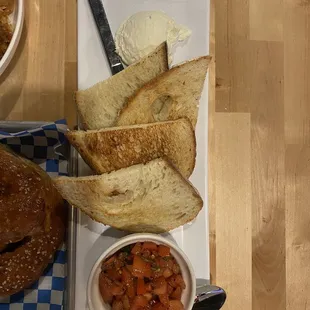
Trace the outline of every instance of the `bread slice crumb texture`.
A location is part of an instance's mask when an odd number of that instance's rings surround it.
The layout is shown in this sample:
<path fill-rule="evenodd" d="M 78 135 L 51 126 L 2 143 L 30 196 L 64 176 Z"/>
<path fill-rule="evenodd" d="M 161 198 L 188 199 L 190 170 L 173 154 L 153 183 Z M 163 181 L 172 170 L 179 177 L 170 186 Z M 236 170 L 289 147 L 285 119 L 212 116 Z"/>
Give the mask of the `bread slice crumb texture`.
<path fill-rule="evenodd" d="M 197 216 L 203 205 L 203 202 L 196 189 L 164 158 L 159 158 L 144 164 L 140 164 L 97 176 L 92 176 L 75 178 L 63 177 L 55 179 L 56 187 L 68 202 L 88 215 L 93 219 L 104 224 L 123 230 L 131 232 L 142 232 L 159 233 L 169 231 L 191 221 Z"/>
<path fill-rule="evenodd" d="M 197 122 L 199 102 L 202 93 L 207 71 L 211 58 L 210 56 L 205 56 L 189 61 L 175 67 L 168 71 L 163 73 L 145 85 L 134 94 L 128 101 L 125 107 L 121 110 L 120 115 L 117 121 L 118 126 L 149 123 L 160 121 L 172 120 L 184 117 L 187 117 L 191 122 L 194 128 Z"/>
<path fill-rule="evenodd" d="M 163 156 L 167 156 L 172 163 L 177 167 L 184 176 L 188 178 L 191 174 L 195 166 L 196 148 L 196 142 L 194 132 L 189 119 L 181 119 L 177 120 L 149 124 L 110 128 L 97 131 L 71 131 L 66 135 L 72 145 L 76 148 L 86 162 L 96 173 L 100 174 L 116 170 L 140 163 L 145 163 Z"/>
<path fill-rule="evenodd" d="M 99 129 L 113 126 L 115 123 L 119 112 L 129 97 L 133 95 L 138 89 L 151 80 L 162 73 L 168 70 L 167 48 L 166 43 L 163 43 L 150 54 L 143 58 L 138 62 L 131 65 L 119 73 L 85 90 L 81 90 L 76 93 L 76 101 L 81 120 L 85 129 Z"/>

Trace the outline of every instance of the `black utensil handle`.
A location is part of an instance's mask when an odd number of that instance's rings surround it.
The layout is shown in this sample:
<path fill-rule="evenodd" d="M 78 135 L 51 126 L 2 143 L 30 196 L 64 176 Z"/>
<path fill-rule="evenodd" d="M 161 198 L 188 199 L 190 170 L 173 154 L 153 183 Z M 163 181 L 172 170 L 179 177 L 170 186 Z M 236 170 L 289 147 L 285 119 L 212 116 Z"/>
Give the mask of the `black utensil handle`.
<path fill-rule="evenodd" d="M 91 8 L 94 19 L 96 23 L 99 34 L 104 48 L 110 65 L 111 70 L 113 75 L 123 70 L 124 68 L 122 64 L 121 59 L 115 50 L 115 45 L 113 37 L 103 5 L 101 0 L 88 0 Z"/>
<path fill-rule="evenodd" d="M 122 64 L 118 64 L 116 65 L 111 67 L 112 74 L 114 75 L 122 71 L 124 68 Z"/>
<path fill-rule="evenodd" d="M 226 298 L 226 294 L 222 293 L 224 294 L 217 295 L 207 299 L 198 303 L 195 303 L 192 309 L 195 310 L 219 310 L 224 305 Z"/>

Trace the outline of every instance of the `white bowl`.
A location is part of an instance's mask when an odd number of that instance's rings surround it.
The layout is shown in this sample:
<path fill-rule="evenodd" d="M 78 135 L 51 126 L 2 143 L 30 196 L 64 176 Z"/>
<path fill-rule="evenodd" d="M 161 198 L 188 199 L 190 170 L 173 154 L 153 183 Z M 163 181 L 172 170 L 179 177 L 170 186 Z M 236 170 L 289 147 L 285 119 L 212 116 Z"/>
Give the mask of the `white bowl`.
<path fill-rule="evenodd" d="M 110 310 L 111 306 L 104 302 L 100 294 L 99 287 L 99 277 L 103 260 L 117 252 L 119 250 L 128 245 L 139 242 L 151 241 L 157 244 L 164 244 L 171 248 L 171 253 L 180 266 L 183 278 L 186 284 L 186 288 L 183 292 L 182 297 L 182 302 L 186 310 L 191 309 L 194 303 L 196 290 L 196 281 L 192 265 L 183 251 L 174 243 L 159 235 L 142 233 L 129 235 L 123 238 L 118 241 L 109 248 L 102 254 L 94 265 L 90 274 L 87 286 L 87 299 L 89 310 Z"/>
<path fill-rule="evenodd" d="M 11 23 L 13 27 L 13 35 L 10 43 L 4 55 L 0 61 L 0 75 L 4 72 L 7 67 L 12 59 L 15 53 L 17 47 L 19 43 L 23 27 L 24 17 L 24 0 L 16 0 L 15 3 L 15 7 L 13 12 L 11 15 Z"/>

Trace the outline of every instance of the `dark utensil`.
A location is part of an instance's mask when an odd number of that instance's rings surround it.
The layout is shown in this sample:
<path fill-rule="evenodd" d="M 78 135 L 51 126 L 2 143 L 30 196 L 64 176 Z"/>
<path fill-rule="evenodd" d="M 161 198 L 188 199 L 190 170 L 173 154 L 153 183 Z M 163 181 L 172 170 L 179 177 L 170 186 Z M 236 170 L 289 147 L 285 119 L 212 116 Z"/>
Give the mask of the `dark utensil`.
<path fill-rule="evenodd" d="M 123 64 L 122 64 L 120 56 L 116 53 L 115 48 L 116 50 L 115 44 L 111 30 L 108 21 L 103 5 L 101 0 L 88 0 L 95 20 L 101 39 L 103 45 L 110 65 L 111 71 L 113 75 L 123 70 L 124 68 Z"/>
<path fill-rule="evenodd" d="M 224 305 L 226 298 L 226 292 L 221 288 L 216 286 L 210 285 L 207 284 L 206 280 L 202 280 L 198 279 L 196 285 L 197 286 L 196 291 L 196 296 L 195 303 L 192 309 L 195 310 L 219 310 Z"/>

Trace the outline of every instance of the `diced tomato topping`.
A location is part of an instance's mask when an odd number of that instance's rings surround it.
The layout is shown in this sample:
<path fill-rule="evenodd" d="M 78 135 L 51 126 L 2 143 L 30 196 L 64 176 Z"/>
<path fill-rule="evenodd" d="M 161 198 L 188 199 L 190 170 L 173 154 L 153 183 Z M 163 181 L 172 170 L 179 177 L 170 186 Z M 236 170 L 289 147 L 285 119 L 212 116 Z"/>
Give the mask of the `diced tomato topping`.
<path fill-rule="evenodd" d="M 169 298 L 168 294 L 161 294 L 160 296 L 159 294 L 159 299 L 162 304 L 167 307 L 169 307 Z"/>
<path fill-rule="evenodd" d="M 171 269 L 167 268 L 163 271 L 163 274 L 164 278 L 168 278 L 173 275 L 173 273 Z"/>
<path fill-rule="evenodd" d="M 111 288 L 112 282 L 111 280 L 106 277 L 103 273 L 100 273 L 99 278 L 99 289 L 104 302 L 109 303 L 111 303 L 113 299 L 113 295 L 110 288 Z"/>
<path fill-rule="evenodd" d="M 156 244 L 152 242 L 144 242 L 142 248 L 144 250 L 157 251 L 157 244 Z"/>
<path fill-rule="evenodd" d="M 132 273 L 134 277 L 141 278 L 145 277 L 149 278 L 151 276 L 152 272 L 151 268 L 151 264 L 142 259 L 140 256 L 136 255 L 134 256 L 133 265 L 133 269 Z"/>
<path fill-rule="evenodd" d="M 164 277 L 159 277 L 153 281 L 153 288 L 154 286 L 153 292 L 154 294 L 159 295 L 166 294 L 167 292 L 167 283 Z"/>
<path fill-rule="evenodd" d="M 123 295 L 115 295 L 114 298 L 116 300 L 122 300 Z"/>
<path fill-rule="evenodd" d="M 144 296 L 140 295 L 139 295 L 135 297 L 133 301 L 131 306 L 131 310 L 141 310 L 141 307 L 142 309 L 148 305 L 148 301 Z"/>
<path fill-rule="evenodd" d="M 156 260 L 155 259 L 157 265 L 162 268 L 166 268 L 168 267 L 167 264 L 168 264 L 167 261 L 160 257 L 157 257 Z"/>
<path fill-rule="evenodd" d="M 167 287 L 168 295 L 171 295 L 173 293 L 174 289 L 169 283 Z"/>
<path fill-rule="evenodd" d="M 150 250 L 143 250 L 142 255 L 143 258 L 149 259 L 151 257 L 152 253 Z"/>
<path fill-rule="evenodd" d="M 117 281 L 121 280 L 122 276 L 120 270 L 119 271 L 114 268 L 110 269 L 109 268 L 106 272 L 107 276 L 112 280 Z"/>
<path fill-rule="evenodd" d="M 152 292 L 153 288 L 152 290 L 152 286 L 151 283 L 147 283 L 146 285 L 145 283 L 146 291 L 148 292 Z"/>
<path fill-rule="evenodd" d="M 115 300 L 112 305 L 112 310 L 123 310 L 123 305 L 122 301 L 118 300 Z"/>
<path fill-rule="evenodd" d="M 105 261 L 101 265 L 102 270 L 99 277 L 99 289 L 103 300 L 109 304 L 112 310 L 185 310 L 181 302 L 181 298 L 185 285 L 179 265 L 171 254 L 169 247 L 162 245 L 158 245 L 153 242 L 145 242 L 143 243 L 137 243 L 119 251 Z"/>
<path fill-rule="evenodd" d="M 176 275 L 176 280 L 175 280 L 178 287 L 182 287 L 180 288 L 184 289 L 186 288 L 186 285 L 181 275 Z"/>
<path fill-rule="evenodd" d="M 124 310 L 130 310 L 130 301 L 127 295 L 123 295 L 122 300 Z"/>
<path fill-rule="evenodd" d="M 158 302 L 159 303 L 155 303 L 152 307 L 151 309 L 154 310 L 167 310 L 167 306 L 166 308 L 162 303 Z"/>
<path fill-rule="evenodd" d="M 111 286 L 111 292 L 114 296 L 118 295 L 122 295 L 124 293 L 124 289 L 122 284 L 120 282 L 116 281 L 115 280 Z"/>
<path fill-rule="evenodd" d="M 171 256 L 170 255 L 170 248 L 164 245 L 159 245 L 158 248 L 158 252 L 161 257 Z"/>
<path fill-rule="evenodd" d="M 133 281 L 133 277 L 129 270 L 125 267 L 123 267 L 122 270 L 121 276 L 122 282 L 125 285 L 129 285 L 127 284 Z"/>
<path fill-rule="evenodd" d="M 182 291 L 181 287 L 177 287 L 170 295 L 170 296 L 172 299 L 181 300 L 182 292 Z"/>
<path fill-rule="evenodd" d="M 154 296 L 150 293 L 145 293 L 143 296 L 149 301 L 151 301 L 153 297 Z"/>
<path fill-rule="evenodd" d="M 169 305 L 169 310 L 184 310 L 184 307 L 182 303 L 180 302 L 182 301 L 176 300 L 170 300 Z"/>
<path fill-rule="evenodd" d="M 125 265 L 124 261 L 123 261 L 118 258 L 117 257 L 114 261 L 114 267 L 117 271 L 119 269 Z"/>
<path fill-rule="evenodd" d="M 155 278 L 155 279 L 160 277 L 163 276 L 163 270 L 164 272 L 163 268 L 157 268 L 154 270 L 152 270 L 152 277 Z"/>
<path fill-rule="evenodd" d="M 142 247 L 141 243 L 136 243 L 132 249 L 131 252 L 132 254 L 136 255 L 140 253 L 141 253 L 142 249 Z"/>
<path fill-rule="evenodd" d="M 180 272 L 180 266 L 176 263 L 174 263 L 172 270 L 174 274 L 179 274 Z"/>
<path fill-rule="evenodd" d="M 161 257 L 158 257 L 156 260 L 156 261 L 159 266 L 159 267 L 164 268 L 168 268 L 172 270 L 173 266 L 173 264 L 174 264 L 172 259 L 165 259 Z"/>
<path fill-rule="evenodd" d="M 131 281 L 127 286 L 127 288 L 126 293 L 129 298 L 129 299 L 133 299 L 136 295 L 136 286 L 134 281 Z"/>
<path fill-rule="evenodd" d="M 104 261 L 102 265 L 102 267 L 108 266 L 109 265 L 113 263 L 116 258 L 116 255 L 115 255 L 111 256 L 111 257 L 106 260 L 108 261 Z"/>
<path fill-rule="evenodd" d="M 168 282 L 171 286 L 175 288 L 178 287 L 182 287 L 180 288 L 185 289 L 186 286 L 184 281 L 181 275 L 174 275 L 169 278 L 168 277 Z"/>
<path fill-rule="evenodd" d="M 143 295 L 143 294 L 147 293 L 146 286 L 144 282 L 144 279 L 138 278 L 137 281 L 137 294 L 139 295 Z"/>

